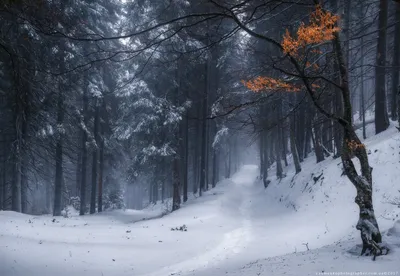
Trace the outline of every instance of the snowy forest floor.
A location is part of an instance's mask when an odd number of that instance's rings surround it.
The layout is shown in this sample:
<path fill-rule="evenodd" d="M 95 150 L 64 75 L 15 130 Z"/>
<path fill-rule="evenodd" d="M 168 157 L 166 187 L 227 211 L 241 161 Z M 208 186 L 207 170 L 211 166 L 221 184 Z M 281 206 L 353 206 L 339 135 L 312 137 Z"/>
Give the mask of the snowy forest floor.
<path fill-rule="evenodd" d="M 27 275 L 56 276 L 72 275 L 121 276 L 127 275 L 148 276 L 193 275 L 198 276 L 247 275 L 322 275 L 326 273 L 349 273 L 364 272 L 369 276 L 385 272 L 389 275 L 400 275 L 400 207 L 389 203 L 400 196 L 400 136 L 394 127 L 384 132 L 367 140 L 366 144 L 373 169 L 375 210 L 384 240 L 391 248 L 390 255 L 378 257 L 375 262 L 369 257 L 359 257 L 361 239 L 355 227 L 358 216 L 358 208 L 354 202 L 355 190 L 345 176 L 341 176 L 341 165 L 339 159 L 330 158 L 316 165 L 313 155 L 302 163 L 302 173 L 295 175 L 291 164 L 286 169 L 286 177 L 280 181 L 275 180 L 273 167 L 270 173 L 272 182 L 266 190 L 257 179 L 258 169 L 256 165 L 246 165 L 230 179 L 220 182 L 216 188 L 209 191 L 201 198 L 193 198 L 178 211 L 162 217 L 163 207 L 137 211 L 131 210 L 107 212 L 90 216 L 54 219 L 50 216 L 34 216 L 8 212 L 0 212 L 0 276 L 23 276 Z M 172 231 L 171 228 L 178 228 L 185 225 L 188 231 Z"/>

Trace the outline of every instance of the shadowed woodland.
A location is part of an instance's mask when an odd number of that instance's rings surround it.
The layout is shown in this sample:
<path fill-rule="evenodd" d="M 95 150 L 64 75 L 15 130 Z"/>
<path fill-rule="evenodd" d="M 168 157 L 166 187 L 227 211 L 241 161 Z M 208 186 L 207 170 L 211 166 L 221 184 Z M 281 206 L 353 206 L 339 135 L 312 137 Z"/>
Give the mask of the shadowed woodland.
<path fill-rule="evenodd" d="M 169 202 L 168 211 L 176 211 L 191 195 L 200 196 L 224 178 L 228 178 L 248 160 L 258 159 L 261 179 L 266 189 L 273 178 L 285 178 L 283 167 L 294 162 L 296 173 L 301 172 L 304 158 L 314 156 L 316 164 L 328 158 L 341 158 L 343 171 L 357 190 L 355 202 L 360 208 L 358 225 L 363 243 L 362 253 L 386 254 L 372 203 L 373 171 L 369 164 L 368 150 L 362 142 L 366 137 L 366 125 L 374 123 L 376 134 L 383 132 L 392 124 L 400 125 L 399 75 L 400 71 L 400 2 L 387 0 L 265 1 L 260 0 L 222 1 L 217 0 L 107 1 L 58 0 L 50 1 L 2 0 L 0 7 L 0 209 L 38 215 L 45 214 L 61 215 L 66 206 L 72 205 L 83 215 L 114 209 L 142 209 L 151 204 Z"/>

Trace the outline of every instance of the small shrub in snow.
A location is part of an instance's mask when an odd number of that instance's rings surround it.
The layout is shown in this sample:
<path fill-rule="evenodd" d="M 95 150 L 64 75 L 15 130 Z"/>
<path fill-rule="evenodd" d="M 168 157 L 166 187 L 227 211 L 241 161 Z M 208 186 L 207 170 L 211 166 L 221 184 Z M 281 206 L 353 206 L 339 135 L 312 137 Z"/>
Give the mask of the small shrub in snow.
<path fill-rule="evenodd" d="M 186 232 L 187 231 L 187 227 L 185 224 L 179 227 L 171 228 L 171 231 L 179 231 Z"/>
<path fill-rule="evenodd" d="M 103 202 L 104 206 L 104 207 L 106 210 L 125 209 L 126 207 L 124 201 L 123 191 L 120 189 L 116 188 L 111 190 L 104 196 Z"/>
<path fill-rule="evenodd" d="M 80 201 L 81 203 L 80 197 L 76 196 L 77 197 L 70 197 L 69 201 L 69 205 L 73 207 L 76 210 L 80 210 Z"/>
<path fill-rule="evenodd" d="M 73 216 L 77 216 L 79 215 L 79 211 L 77 211 L 77 210 L 74 206 L 70 205 L 67 206 L 63 209 L 61 213 L 64 218 L 69 218 Z"/>

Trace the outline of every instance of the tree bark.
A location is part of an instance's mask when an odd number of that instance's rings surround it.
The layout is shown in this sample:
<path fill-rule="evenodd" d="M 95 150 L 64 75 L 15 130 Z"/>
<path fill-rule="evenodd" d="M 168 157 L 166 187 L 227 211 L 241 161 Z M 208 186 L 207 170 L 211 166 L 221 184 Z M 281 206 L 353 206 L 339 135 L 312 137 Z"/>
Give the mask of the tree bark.
<path fill-rule="evenodd" d="M 104 162 L 104 137 L 101 137 L 99 156 L 99 167 L 98 186 L 98 212 L 102 212 L 103 210 L 103 182 Z M 102 136 L 104 136 L 104 132 L 102 129 Z"/>
<path fill-rule="evenodd" d="M 183 137 L 184 135 L 183 144 L 183 148 L 184 156 L 183 161 L 184 159 L 183 166 L 183 170 L 184 174 L 183 181 L 183 202 L 186 202 L 188 199 L 188 184 L 189 156 L 189 138 L 188 140 L 189 132 L 188 111 L 186 111 L 186 115 L 184 119 L 185 124 L 184 125 L 184 130 Z"/>
<path fill-rule="evenodd" d="M 317 118 L 314 122 L 313 127 L 313 134 L 312 136 L 314 144 L 314 148 L 316 157 L 316 162 L 318 163 L 324 161 L 325 158 L 324 155 L 323 149 L 321 143 L 320 121 L 320 116 L 317 116 Z"/>
<path fill-rule="evenodd" d="M 174 158 L 172 165 L 173 163 L 173 196 L 172 211 L 175 211 L 179 209 L 180 207 L 181 201 L 180 185 L 179 166 L 179 160 L 176 158 Z"/>
<path fill-rule="evenodd" d="M 207 99 L 208 95 L 207 96 L 208 88 L 208 79 L 207 81 L 208 73 L 208 61 L 206 65 L 206 69 L 205 74 L 206 75 L 205 84 L 206 87 L 204 97 L 202 103 L 202 129 L 201 134 L 202 138 L 201 143 L 201 153 L 200 178 L 200 182 L 199 195 L 201 196 L 203 191 L 206 189 L 207 182 L 206 165 L 207 145 L 207 107 L 208 103 Z"/>
<path fill-rule="evenodd" d="M 95 214 L 96 210 L 97 181 L 98 157 L 99 145 L 98 132 L 99 126 L 100 106 L 98 102 L 98 99 L 95 99 L 95 108 L 94 129 L 94 137 L 96 144 L 93 150 L 92 155 L 92 176 L 91 195 L 90 210 L 90 214 Z"/>
<path fill-rule="evenodd" d="M 399 88 L 400 58 L 400 4 L 396 4 L 395 20 L 397 23 L 395 27 L 395 32 L 393 44 L 394 44 L 393 51 L 393 65 L 391 74 L 392 82 L 392 95 L 391 104 L 392 102 L 391 109 L 391 116 L 393 121 L 396 121 L 398 117 L 397 111 L 398 107 L 398 92 Z"/>
<path fill-rule="evenodd" d="M 295 123 L 294 116 L 292 116 L 290 120 L 290 143 L 293 160 L 295 166 L 295 170 L 296 174 L 300 173 L 301 171 L 301 167 L 298 153 L 297 149 L 297 145 L 295 135 Z"/>
<path fill-rule="evenodd" d="M 389 121 L 387 111 L 386 88 L 385 90 L 386 82 L 385 74 L 386 58 L 386 51 L 387 29 L 387 24 L 388 0 L 380 0 L 379 11 L 379 24 L 378 26 L 379 30 L 378 37 L 376 58 L 375 77 L 375 130 L 377 134 L 385 130 L 389 127 Z"/>
<path fill-rule="evenodd" d="M 281 155 L 282 150 L 281 149 L 281 143 L 279 140 L 279 129 L 277 134 L 275 134 L 275 144 L 276 164 L 276 175 L 278 179 L 282 179 L 283 177 L 283 170 L 281 160 L 282 160 Z"/>
<path fill-rule="evenodd" d="M 365 98 L 364 79 L 364 38 L 362 35 L 361 40 L 361 47 L 360 51 L 361 55 L 361 84 L 360 82 L 361 88 L 360 86 L 361 92 L 360 90 L 361 96 L 361 101 L 360 106 L 361 104 L 362 125 L 362 129 L 363 137 L 364 141 L 367 137 L 366 136 L 366 126 L 365 111 L 366 113 L 365 106 Z"/>
<path fill-rule="evenodd" d="M 347 70 L 343 56 L 338 35 L 336 34 L 333 42 L 339 66 L 339 70 L 341 77 L 341 83 L 344 107 L 343 119 L 336 119 L 342 125 L 344 132 L 343 151 L 341 157 L 345 173 L 357 190 L 357 195 L 354 202 L 360 207 L 359 218 L 356 228 L 360 231 L 363 244 L 362 255 L 368 251 L 376 255 L 382 254 L 382 251 L 377 252 L 376 248 L 376 244 L 382 242 L 382 238 L 374 212 L 372 197 L 372 169 L 369 164 L 368 156 L 365 147 L 361 142 L 353 128 L 352 121 L 352 108 L 351 104 Z M 360 161 L 361 169 L 361 175 L 359 175 L 352 160 L 353 155 Z"/>
<path fill-rule="evenodd" d="M 21 173 L 21 212 L 23 213 L 27 213 L 28 211 L 28 193 L 27 195 L 28 189 L 28 174 L 27 176 L 28 170 L 28 164 L 26 155 L 24 154 L 23 158 L 22 156 Z"/>
<path fill-rule="evenodd" d="M 87 157 L 88 159 L 87 150 L 87 145 L 88 135 L 87 131 L 88 119 L 88 95 L 89 83 L 88 74 L 87 71 L 84 75 L 83 101 L 83 112 L 82 110 L 83 116 L 82 136 L 81 147 L 82 152 L 81 165 L 81 172 L 80 195 L 80 215 L 84 215 L 86 212 L 86 194 L 87 184 Z"/>
<path fill-rule="evenodd" d="M 55 186 L 54 201 L 53 216 L 61 216 L 62 206 L 61 207 L 62 193 L 63 171 L 62 162 L 63 164 L 63 130 L 59 130 L 58 136 L 56 144 L 55 163 L 56 164 L 55 171 Z M 64 115 L 63 97 L 61 89 L 59 89 L 58 106 L 57 123 L 59 127 L 62 127 Z"/>

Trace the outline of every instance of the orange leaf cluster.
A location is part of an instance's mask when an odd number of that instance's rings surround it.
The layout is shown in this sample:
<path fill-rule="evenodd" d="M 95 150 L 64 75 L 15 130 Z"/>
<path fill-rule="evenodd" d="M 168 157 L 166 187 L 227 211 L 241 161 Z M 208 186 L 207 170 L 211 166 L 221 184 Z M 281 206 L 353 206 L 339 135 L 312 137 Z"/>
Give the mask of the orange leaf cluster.
<path fill-rule="evenodd" d="M 274 91 L 281 90 L 291 92 L 295 92 L 300 91 L 300 89 L 292 84 L 289 83 L 282 80 L 272 78 L 268 77 L 258 77 L 253 80 L 247 81 L 242 81 L 243 84 L 249 89 L 253 91 L 258 92 L 264 90 L 276 90 Z"/>
<path fill-rule="evenodd" d="M 287 29 L 283 38 L 282 45 L 284 53 L 294 56 L 298 55 L 298 50 L 312 44 L 316 44 L 332 40 L 334 36 L 334 33 L 338 32 L 340 29 L 337 25 L 338 19 L 339 21 L 339 16 L 333 14 L 328 11 L 324 11 L 320 6 L 317 6 L 315 11 L 311 14 L 310 18 L 310 22 L 306 25 L 305 23 L 301 23 L 301 25 L 297 31 L 297 37 L 292 37 Z"/>
<path fill-rule="evenodd" d="M 350 140 L 346 140 L 347 144 L 347 145 L 349 148 L 349 149 L 353 151 L 358 149 L 361 148 L 365 148 L 365 145 L 363 143 L 359 143 L 353 140 L 349 141 Z"/>

